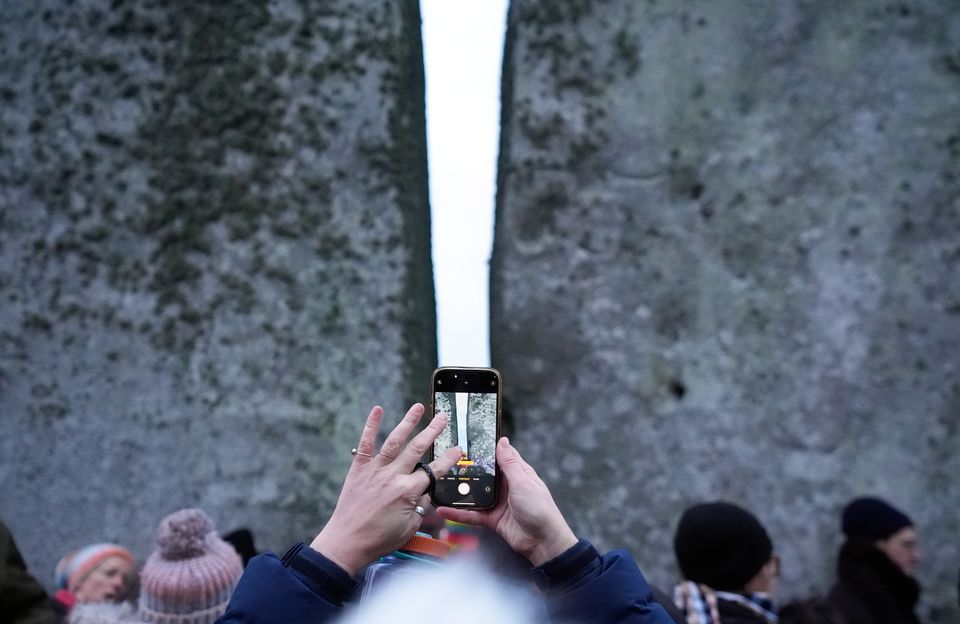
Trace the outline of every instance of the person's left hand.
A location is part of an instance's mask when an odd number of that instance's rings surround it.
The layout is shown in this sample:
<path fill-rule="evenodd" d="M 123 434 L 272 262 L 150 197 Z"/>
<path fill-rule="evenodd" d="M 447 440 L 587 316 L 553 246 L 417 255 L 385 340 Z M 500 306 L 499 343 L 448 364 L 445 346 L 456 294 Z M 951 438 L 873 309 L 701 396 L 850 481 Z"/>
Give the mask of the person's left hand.
<path fill-rule="evenodd" d="M 382 407 L 376 406 L 369 414 L 335 509 L 329 521 L 309 546 L 336 563 L 352 576 L 369 563 L 403 545 L 419 527 L 422 518 L 415 510 L 418 505 L 424 508 L 430 505 L 430 498 L 425 492 L 431 481 L 423 470 L 414 470 L 417 463 L 443 430 L 448 419 L 445 414 L 436 415 L 428 426 L 404 446 L 406 440 L 424 413 L 424 406 L 418 403 L 413 405 L 385 441 L 379 452 L 375 452 L 375 443 L 383 413 Z M 429 464 L 435 475 L 444 475 L 461 458 L 462 452 L 459 447 L 452 447 Z"/>
<path fill-rule="evenodd" d="M 495 531 L 517 552 L 525 557 L 535 566 L 539 566 L 562 553 L 577 543 L 577 538 L 570 528 L 542 479 L 511 444 L 505 436 L 496 443 L 496 458 L 502 474 L 499 501 L 495 507 L 481 511 L 440 506 L 437 513 L 443 518 L 457 522 L 485 526 Z"/>

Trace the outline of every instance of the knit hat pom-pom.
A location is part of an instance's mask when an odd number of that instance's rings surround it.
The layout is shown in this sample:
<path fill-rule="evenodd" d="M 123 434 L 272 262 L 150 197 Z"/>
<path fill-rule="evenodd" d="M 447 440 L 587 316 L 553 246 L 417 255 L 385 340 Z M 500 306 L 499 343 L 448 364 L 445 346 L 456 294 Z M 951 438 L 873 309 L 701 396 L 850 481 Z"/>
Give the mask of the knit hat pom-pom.
<path fill-rule="evenodd" d="M 206 536 L 214 530 L 213 521 L 200 509 L 192 508 L 178 511 L 167 516 L 160 524 L 157 535 L 157 542 L 160 553 L 165 560 L 181 560 L 203 555 L 206 551 Z"/>

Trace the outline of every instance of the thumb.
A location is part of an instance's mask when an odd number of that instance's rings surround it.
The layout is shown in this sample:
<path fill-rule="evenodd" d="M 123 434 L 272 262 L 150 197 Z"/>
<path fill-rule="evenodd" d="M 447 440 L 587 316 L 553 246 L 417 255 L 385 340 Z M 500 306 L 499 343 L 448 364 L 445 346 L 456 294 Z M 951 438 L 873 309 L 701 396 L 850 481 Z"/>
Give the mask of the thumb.
<path fill-rule="evenodd" d="M 504 435 L 498 442 L 496 450 L 496 457 L 501 471 L 505 478 L 509 481 L 520 477 L 523 471 L 523 461 L 515 448 L 510 443 L 508 438 Z"/>
<path fill-rule="evenodd" d="M 435 510 L 442 519 L 464 524 L 486 526 L 490 525 L 487 519 L 488 514 L 478 511 L 453 508 L 449 507 L 439 507 Z"/>

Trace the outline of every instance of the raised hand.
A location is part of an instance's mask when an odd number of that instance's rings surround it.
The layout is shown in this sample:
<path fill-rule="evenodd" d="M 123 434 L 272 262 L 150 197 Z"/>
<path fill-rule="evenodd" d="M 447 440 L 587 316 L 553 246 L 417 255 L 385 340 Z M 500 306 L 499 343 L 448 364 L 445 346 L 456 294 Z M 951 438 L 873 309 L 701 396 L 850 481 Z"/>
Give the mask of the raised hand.
<path fill-rule="evenodd" d="M 533 565 L 538 566 L 562 553 L 577 543 L 577 538 L 569 527 L 545 484 L 505 436 L 499 440 L 496 449 L 497 460 L 502 474 L 500 499 L 497 506 L 489 510 L 479 511 L 442 507 L 437 510 L 443 518 L 458 522 L 483 526 L 493 529 L 517 552 L 526 557 Z"/>
<path fill-rule="evenodd" d="M 424 405 L 417 403 L 412 406 L 401 421 L 388 436 L 379 452 L 375 452 L 375 444 L 383 414 L 382 407 L 375 406 L 369 414 L 334 511 L 329 521 L 309 546 L 324 555 L 352 575 L 377 558 L 394 550 L 404 544 L 420 526 L 422 510 L 430 504 L 429 496 L 425 493 L 431 482 L 425 471 L 414 469 L 422 456 L 444 429 L 447 418 L 445 414 L 436 415 L 428 426 L 407 443 L 407 439 L 424 414 Z M 435 474 L 444 474 L 459 460 L 462 450 L 454 446 L 428 464 Z"/>

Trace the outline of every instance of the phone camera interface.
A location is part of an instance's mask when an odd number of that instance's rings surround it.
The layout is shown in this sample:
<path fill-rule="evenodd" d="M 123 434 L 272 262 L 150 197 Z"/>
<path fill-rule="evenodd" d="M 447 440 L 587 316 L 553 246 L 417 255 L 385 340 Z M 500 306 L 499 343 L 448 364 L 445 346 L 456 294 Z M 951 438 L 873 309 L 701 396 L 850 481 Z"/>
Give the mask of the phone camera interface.
<path fill-rule="evenodd" d="M 452 392 L 442 391 L 435 394 L 435 413 L 447 413 L 448 419 L 445 429 L 436 440 L 436 448 L 441 451 L 454 446 L 459 446 L 464 452 L 464 457 L 451 469 L 450 476 L 475 476 L 495 474 L 495 462 L 497 395 L 491 392 Z"/>
<path fill-rule="evenodd" d="M 495 449 L 496 445 L 497 397 L 494 381 L 490 381 L 491 391 L 481 392 L 472 390 L 468 379 L 462 376 L 452 386 L 434 393 L 434 409 L 436 414 L 445 413 L 448 417 L 446 427 L 435 442 L 435 452 L 442 452 L 451 447 L 458 446 L 463 450 L 463 456 L 445 475 L 438 475 L 437 491 L 453 495 L 454 504 L 483 504 L 492 492 L 496 477 Z M 475 379 L 479 384 L 479 389 L 483 389 L 485 380 Z"/>

